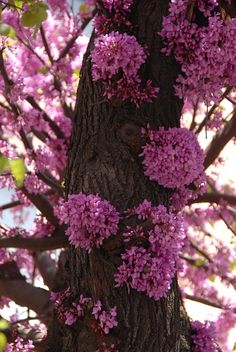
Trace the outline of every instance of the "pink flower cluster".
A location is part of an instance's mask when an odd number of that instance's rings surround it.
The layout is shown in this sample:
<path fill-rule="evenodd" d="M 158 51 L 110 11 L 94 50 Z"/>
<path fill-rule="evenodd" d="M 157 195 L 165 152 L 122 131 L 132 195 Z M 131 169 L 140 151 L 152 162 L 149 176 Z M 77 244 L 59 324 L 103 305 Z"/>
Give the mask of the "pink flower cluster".
<path fill-rule="evenodd" d="M 24 186 L 30 194 L 40 194 L 45 193 L 48 189 L 49 191 L 49 187 L 34 174 L 29 174 L 25 177 L 24 182 Z"/>
<path fill-rule="evenodd" d="M 134 36 L 126 33 L 122 30 L 122 33 L 117 31 L 121 25 L 129 28 L 129 33 L 131 32 L 132 26 L 127 16 L 133 3 L 133 0 L 104 0 L 98 5 L 99 13 L 95 19 L 94 24 L 96 32 L 99 36 L 94 43 L 94 48 L 91 53 L 92 65 L 92 75 L 94 81 L 101 80 L 105 83 L 105 90 L 104 95 L 109 99 L 118 102 L 129 100 L 138 107 L 143 102 L 151 102 L 157 95 L 159 88 L 153 87 L 151 81 L 142 82 L 139 73 L 141 66 L 145 63 L 147 56 L 143 47 L 139 44 Z"/>
<path fill-rule="evenodd" d="M 0 140 L 0 156 L 1 154 L 11 159 L 13 159 L 17 158 L 17 153 L 16 151 L 10 144 L 3 140 Z"/>
<path fill-rule="evenodd" d="M 61 223 L 69 224 L 66 234 L 69 238 L 70 243 L 77 248 L 83 248 L 90 252 L 94 246 L 98 247 L 102 245 L 103 241 L 118 231 L 119 215 L 115 208 L 107 201 L 102 199 L 97 195 L 86 195 L 80 192 L 79 194 L 69 195 L 68 201 L 62 202 L 62 204 L 56 208 L 55 212 Z"/>
<path fill-rule="evenodd" d="M 198 22 L 194 13 L 192 19 L 187 19 L 187 0 L 171 1 L 169 15 L 163 21 L 163 27 L 160 34 L 165 43 L 165 47 L 164 52 L 168 55 L 173 52 L 176 59 L 181 65 L 182 69 L 182 73 L 178 78 L 176 88 L 177 93 L 181 98 L 186 97 L 191 101 L 195 101 L 199 98 L 208 103 L 211 101 L 218 102 L 220 98 L 222 87 L 228 85 L 235 85 L 236 79 L 236 44 L 232 39 L 236 34 L 236 20 L 224 21 L 221 17 L 219 11 L 219 1 L 210 0 L 204 1 L 200 0 L 196 2 L 199 11 L 203 19 L 205 18 L 204 25 Z"/>
<path fill-rule="evenodd" d="M 227 352 L 231 352 L 232 349 L 229 348 L 228 343 L 229 334 L 231 329 L 235 328 L 236 324 L 236 317 L 234 309 L 232 310 L 226 310 L 222 311 L 216 322 L 216 331 L 217 341 L 220 345 L 222 351 Z"/>
<path fill-rule="evenodd" d="M 116 319 L 117 315 L 117 311 L 116 306 L 115 306 L 109 310 L 111 311 L 105 312 L 107 311 L 102 310 L 102 306 L 101 301 L 97 301 L 93 308 L 92 313 L 92 314 L 99 323 L 100 328 L 104 331 L 105 334 L 108 334 L 110 329 L 117 326 L 118 324 L 117 320 Z"/>
<path fill-rule="evenodd" d="M 148 131 L 148 136 L 150 140 L 144 147 L 141 155 L 144 157 L 143 162 L 145 173 L 150 179 L 156 181 L 162 186 L 170 188 L 179 188 L 190 184 L 197 181 L 199 177 L 203 174 L 204 169 L 203 165 L 204 159 L 204 154 L 198 143 L 197 139 L 194 133 L 184 128 L 171 128 L 167 130 L 162 129 L 155 131 Z"/>
<path fill-rule="evenodd" d="M 35 349 L 33 344 L 31 340 L 25 341 L 20 337 L 17 337 L 15 341 L 13 343 L 7 344 L 5 351 L 6 352 L 25 352 L 34 351 Z"/>
<path fill-rule="evenodd" d="M 131 246 L 121 257 L 123 261 L 115 275 L 116 286 L 118 287 L 124 284 L 140 292 L 145 292 L 151 298 L 158 300 L 162 297 L 166 296 L 171 284 L 171 282 L 176 272 L 176 264 L 180 250 L 181 250 L 185 236 L 183 226 L 182 217 L 173 213 L 168 212 L 166 208 L 162 205 L 152 207 L 150 202 L 146 200 L 133 211 L 138 215 L 138 219 L 147 220 L 151 220 L 153 227 L 149 230 L 142 229 L 141 225 L 133 229 L 128 228 L 126 233 L 124 234 L 125 242 L 129 242 Z M 132 244 L 139 243 L 139 246 Z"/>
<path fill-rule="evenodd" d="M 111 32 L 111 33 L 99 36 L 95 41 L 93 51 L 91 52 L 93 81 L 102 80 L 105 82 L 105 94 L 110 100 L 114 97 L 123 100 L 129 99 L 137 105 L 142 101 L 150 101 L 156 94 L 158 90 L 157 88 L 153 88 L 150 81 L 147 82 L 145 89 L 141 85 L 141 81 L 138 72 L 141 66 L 146 60 L 147 56 L 142 46 L 137 42 L 136 38 L 125 33 Z"/>
<path fill-rule="evenodd" d="M 194 347 L 193 348 L 193 352 L 215 352 L 219 351 L 219 350 L 215 342 L 215 328 L 214 323 L 207 321 L 204 324 L 198 321 L 194 321 L 192 324 L 192 327 L 195 332 L 192 336 L 193 343 Z"/>
<path fill-rule="evenodd" d="M 93 79 L 96 80 L 102 79 L 105 80 L 109 80 L 121 70 L 123 74 L 128 80 L 132 80 L 133 78 L 137 76 L 137 73 L 140 67 L 145 61 L 147 56 L 144 51 L 141 45 L 136 40 L 135 36 L 131 36 L 126 33 L 122 34 L 118 32 L 111 32 L 111 33 L 99 36 L 95 41 L 94 45 L 95 47 L 91 54 L 93 67 L 92 73 L 93 75 Z"/>
<path fill-rule="evenodd" d="M 102 334 L 108 334 L 110 329 L 114 328 L 118 325 L 117 318 L 117 310 L 116 305 L 108 311 L 102 310 L 102 304 L 99 299 L 95 304 L 91 298 L 80 295 L 79 300 L 75 301 L 67 308 L 65 304 L 65 300 L 71 297 L 71 293 L 69 289 L 66 290 L 58 293 L 52 293 L 51 298 L 56 308 L 59 320 L 65 324 L 70 326 L 76 323 L 78 319 L 83 317 L 87 315 L 94 317 L 96 324 L 92 323 L 90 327 L 92 329 L 98 331 Z"/>

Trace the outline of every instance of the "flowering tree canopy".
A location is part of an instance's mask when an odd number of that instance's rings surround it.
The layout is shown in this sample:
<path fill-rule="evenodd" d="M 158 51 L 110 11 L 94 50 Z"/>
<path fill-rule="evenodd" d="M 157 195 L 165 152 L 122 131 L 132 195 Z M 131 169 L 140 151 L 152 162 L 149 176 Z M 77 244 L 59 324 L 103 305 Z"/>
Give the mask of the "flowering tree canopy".
<path fill-rule="evenodd" d="M 0 304 L 4 320 L 0 320 L 0 351 L 159 352 L 229 352 L 236 348 L 236 342 L 228 339 L 230 332 L 236 325 L 236 268 L 235 253 L 236 195 L 234 182 L 223 174 L 232 159 L 225 151 L 234 150 L 236 131 L 236 18 L 236 0 L 84 0 L 77 13 L 66 0 L 2 0 L 0 4 L 1 19 L 0 24 L 1 45 L 0 50 L 0 195 L 8 193 L 10 201 L 0 198 Z M 191 301 L 216 309 L 215 319 L 210 318 L 201 322 L 188 317 L 184 304 Z M 90 38 L 84 34 L 88 26 L 94 27 Z M 6 214 L 12 220 L 6 222 Z"/>

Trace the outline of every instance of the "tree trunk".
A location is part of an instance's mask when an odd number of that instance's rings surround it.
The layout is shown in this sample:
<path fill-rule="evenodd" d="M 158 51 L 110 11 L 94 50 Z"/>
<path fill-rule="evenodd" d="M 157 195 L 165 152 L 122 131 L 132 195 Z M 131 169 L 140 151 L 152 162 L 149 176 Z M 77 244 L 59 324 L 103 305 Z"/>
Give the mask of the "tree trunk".
<path fill-rule="evenodd" d="M 139 204 L 146 198 L 154 204 L 163 204 L 168 206 L 169 191 L 150 181 L 144 174 L 141 162 L 140 154 L 143 141 L 140 132 L 140 127 L 146 127 L 147 123 L 153 128 L 160 126 L 170 127 L 179 126 L 182 103 L 175 95 L 173 86 L 180 69 L 173 58 L 161 54 L 162 43 L 158 33 L 161 28 L 163 16 L 167 15 L 169 0 L 137 0 L 132 11 L 132 20 L 135 24 L 137 38 L 139 43 L 147 45 L 150 55 L 142 73 L 144 79 L 151 79 L 156 86 L 160 87 L 158 98 L 152 103 L 146 104 L 139 109 L 128 103 L 114 106 L 103 98 L 103 84 L 92 82 L 90 52 L 92 48 L 95 35 L 93 35 L 84 58 L 79 86 L 76 112 L 73 127 L 67 174 L 66 191 L 71 194 L 82 192 L 88 194 L 98 194 L 103 198 L 109 200 L 120 212 Z M 123 248 L 94 250 L 90 253 L 70 247 L 67 266 L 69 282 L 73 295 L 77 298 L 81 293 L 96 300 L 100 299 L 107 309 L 117 305 L 118 315 L 118 326 L 111 331 L 112 340 L 120 352 L 178 352 L 191 351 L 189 322 L 184 309 L 176 278 L 174 279 L 167 298 L 156 302 L 145 295 L 132 290 L 128 293 L 127 288 L 114 288 L 114 275 Z M 62 351 L 95 352 L 98 347 L 97 337 L 84 326 L 78 325 L 76 329 L 61 326 L 55 322 L 49 336 L 50 345 L 48 351 Z"/>

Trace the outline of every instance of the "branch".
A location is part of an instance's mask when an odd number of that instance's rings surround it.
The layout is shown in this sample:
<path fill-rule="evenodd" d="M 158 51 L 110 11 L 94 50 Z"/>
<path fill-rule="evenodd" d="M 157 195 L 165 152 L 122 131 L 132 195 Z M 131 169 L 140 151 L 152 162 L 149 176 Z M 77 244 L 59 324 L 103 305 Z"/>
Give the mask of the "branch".
<path fill-rule="evenodd" d="M 19 132 L 19 134 L 26 150 L 29 149 L 29 150 L 32 149 L 32 145 L 27 137 L 27 136 L 23 130 L 22 127 Z"/>
<path fill-rule="evenodd" d="M 50 138 L 47 132 L 43 131 L 45 132 L 34 130 L 36 129 L 32 127 L 31 129 L 34 135 L 40 140 L 44 143 L 46 144 L 47 139 L 49 139 Z"/>
<path fill-rule="evenodd" d="M 54 214 L 53 208 L 45 196 L 37 194 L 37 195 L 29 193 L 26 189 L 25 187 L 21 187 L 21 190 L 26 197 L 34 204 L 36 208 L 38 208 L 44 217 L 52 224 L 57 227 L 59 223 L 57 218 Z"/>
<path fill-rule="evenodd" d="M 38 176 L 39 180 L 40 179 L 52 189 L 59 195 L 63 197 L 64 196 L 62 187 L 60 185 L 51 175 L 44 174 L 44 173 L 39 172 L 35 174 Z"/>
<path fill-rule="evenodd" d="M 43 27 L 43 25 L 41 25 L 40 28 L 40 32 L 44 47 L 49 59 L 51 63 L 52 65 L 54 61 L 52 55 L 48 44 L 46 38 L 45 33 Z"/>
<path fill-rule="evenodd" d="M 52 309 L 52 305 L 50 301 L 50 294 L 47 290 L 40 288 L 34 286 L 26 282 L 24 278 L 20 273 L 18 268 L 15 262 L 7 263 L 0 266 L 0 296 L 4 296 L 9 298 L 17 304 L 28 308 L 34 311 L 39 315 L 44 315 L 50 313 Z"/>
<path fill-rule="evenodd" d="M 201 255 L 209 262 L 211 263 L 213 262 L 211 258 L 209 257 L 207 253 L 202 250 L 191 241 L 190 240 L 190 244 L 193 249 L 194 249 Z"/>
<path fill-rule="evenodd" d="M 0 211 L 2 211 L 13 208 L 17 206 L 22 205 L 23 204 L 19 201 L 13 201 L 13 202 L 5 204 L 1 206 L 0 207 Z"/>
<path fill-rule="evenodd" d="M 215 303 L 207 299 L 200 297 L 192 295 L 186 294 L 184 294 L 184 297 L 187 299 L 200 303 L 216 308 L 221 309 L 227 309 L 226 307 L 221 304 L 217 303 Z"/>
<path fill-rule="evenodd" d="M 0 52 L 0 71 L 1 73 L 6 87 L 9 87 L 13 85 L 13 82 L 10 78 L 9 80 L 8 74 L 5 67 L 3 56 L 3 49 L 1 49 Z"/>
<path fill-rule="evenodd" d="M 29 284 L 23 280 L 0 280 L 0 295 L 7 297 L 14 301 L 17 304 L 21 306 L 27 307 L 31 310 L 35 311 L 38 314 L 44 314 L 48 313 L 51 309 L 50 297 L 50 293 L 44 289 L 33 286 Z"/>
<path fill-rule="evenodd" d="M 58 62 L 66 56 L 69 52 L 73 46 L 78 37 L 81 32 L 81 30 L 78 30 L 74 36 L 70 39 L 66 45 L 62 50 L 57 60 L 55 61 Z"/>
<path fill-rule="evenodd" d="M 56 62 L 58 62 L 62 59 L 68 54 L 70 50 L 73 46 L 79 35 L 85 29 L 88 24 L 93 18 L 96 14 L 97 13 L 97 9 L 95 8 L 92 13 L 91 17 L 86 18 L 82 24 L 81 27 L 76 33 L 69 41 L 66 45 L 62 50 Z"/>
<path fill-rule="evenodd" d="M 200 133 L 212 115 L 216 109 L 223 100 L 231 91 L 232 89 L 232 87 L 227 87 L 225 91 L 222 95 L 218 104 L 214 104 L 209 111 L 202 122 L 201 122 L 196 131 L 196 134 Z"/>
<path fill-rule="evenodd" d="M 236 196 L 227 194 L 219 193 L 206 193 L 202 195 L 201 195 L 196 199 L 191 199 L 191 202 L 190 200 L 189 204 L 200 203 L 214 203 L 218 204 L 223 200 L 227 201 L 228 203 L 232 205 L 236 205 Z"/>
<path fill-rule="evenodd" d="M 234 236 L 236 237 L 236 231 L 234 229 L 225 218 L 222 214 L 223 213 L 218 210 L 213 206 L 213 207 L 218 214 L 219 216 L 225 224 L 227 228 L 231 231 Z"/>
<path fill-rule="evenodd" d="M 45 285 L 51 290 L 53 289 L 54 285 L 54 283 L 57 271 L 57 267 L 55 263 L 51 258 L 48 252 L 36 252 L 33 257 L 36 265 L 43 279 Z"/>
<path fill-rule="evenodd" d="M 38 53 L 34 51 L 34 49 L 20 37 L 18 36 L 16 36 L 19 41 L 30 51 L 39 59 L 39 62 L 40 60 L 42 64 L 47 67 L 46 63 Z"/>
<path fill-rule="evenodd" d="M 235 111 L 231 119 L 228 123 L 226 123 L 223 129 L 220 133 L 216 135 L 206 150 L 206 155 L 204 165 L 206 170 L 210 165 L 211 165 L 218 156 L 225 146 L 232 138 L 236 136 L 236 111 Z"/>
<path fill-rule="evenodd" d="M 27 96 L 26 100 L 32 107 L 39 111 L 43 113 L 43 117 L 46 122 L 48 122 L 49 125 L 52 130 L 58 138 L 63 139 L 65 138 L 64 134 L 59 127 L 46 113 L 39 105 L 32 96 Z"/>
<path fill-rule="evenodd" d="M 0 248 L 19 248 L 31 250 L 36 251 L 41 251 L 59 249 L 64 248 L 68 246 L 68 238 L 64 235 L 53 235 L 55 236 L 40 238 L 24 238 L 20 236 L 18 236 L 7 238 L 0 238 Z"/>

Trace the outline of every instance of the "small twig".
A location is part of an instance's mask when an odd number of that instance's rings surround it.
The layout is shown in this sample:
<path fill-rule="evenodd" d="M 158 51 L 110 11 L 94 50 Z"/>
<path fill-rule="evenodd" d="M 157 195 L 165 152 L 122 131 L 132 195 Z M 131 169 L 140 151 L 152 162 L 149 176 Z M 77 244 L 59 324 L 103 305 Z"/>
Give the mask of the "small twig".
<path fill-rule="evenodd" d="M 192 295 L 186 294 L 185 293 L 185 298 L 190 300 L 193 301 L 207 305 L 215 308 L 222 309 L 227 309 L 226 307 L 221 304 L 213 302 L 207 299 L 200 297 Z M 235 311 L 234 312 L 235 314 Z"/>
<path fill-rule="evenodd" d="M 96 14 L 97 13 L 97 9 L 95 8 L 92 13 L 91 17 L 85 19 L 81 26 L 81 27 L 76 33 L 68 42 L 64 48 L 62 50 L 56 62 L 58 62 L 66 56 L 69 52 L 73 46 L 79 35 L 86 27 L 92 19 Z"/>
<path fill-rule="evenodd" d="M 207 255 L 209 254 L 207 254 L 199 248 L 191 241 L 190 240 L 190 244 L 193 249 L 194 249 L 206 259 L 208 259 L 206 260 L 211 263 L 214 261 Z"/>
<path fill-rule="evenodd" d="M 0 207 L 0 211 L 2 211 L 10 209 L 20 205 L 22 205 L 20 201 L 13 201 L 13 202 L 5 204 L 1 206 Z"/>
<path fill-rule="evenodd" d="M 34 97 L 30 96 L 27 96 L 26 101 L 34 108 L 42 113 L 42 116 L 46 122 L 48 122 L 49 125 L 52 130 L 58 138 L 63 139 L 65 138 L 64 134 L 59 127 L 47 114 L 40 106 L 35 100 Z"/>
<path fill-rule="evenodd" d="M 202 195 L 201 194 L 198 198 L 190 200 L 189 204 L 202 203 L 215 203 L 219 204 L 222 200 L 228 201 L 227 202 L 232 205 L 236 205 L 236 195 L 225 194 L 221 193 L 206 193 Z"/>
<path fill-rule="evenodd" d="M 218 104 L 214 104 L 209 111 L 203 120 L 198 127 L 196 131 L 196 134 L 200 133 L 216 109 L 226 96 L 231 92 L 232 88 L 233 87 L 227 87 L 225 91 L 222 95 Z"/>
<path fill-rule="evenodd" d="M 225 146 L 232 138 L 236 136 L 236 111 L 234 111 L 233 115 L 229 122 L 225 124 L 224 128 L 215 136 L 210 144 L 207 148 L 205 153 L 206 153 L 204 164 L 205 169 L 207 169 L 214 161 L 218 156 Z"/>
<path fill-rule="evenodd" d="M 196 120 L 196 112 L 197 114 L 199 100 L 197 100 L 197 101 L 194 105 L 193 114 L 191 123 L 190 128 L 191 131 L 194 130 L 194 129 L 196 125 L 195 118 Z"/>
<path fill-rule="evenodd" d="M 38 178 L 40 179 L 51 188 L 55 191 L 61 196 L 63 196 L 63 190 L 59 183 L 50 175 L 51 176 L 38 172 L 40 173 L 37 173 Z"/>
<path fill-rule="evenodd" d="M 235 231 L 224 217 L 222 214 L 222 212 L 218 211 L 214 205 L 213 206 L 213 207 L 218 214 L 219 216 L 225 224 L 230 231 L 232 232 L 235 237 L 236 237 L 236 231 Z"/>
<path fill-rule="evenodd" d="M 49 222 L 53 225 L 57 227 L 59 223 L 58 219 L 57 218 L 54 214 L 54 211 L 52 206 L 49 202 L 47 198 L 43 195 L 39 195 L 39 194 L 36 195 L 28 192 L 25 187 L 21 187 L 21 190 L 24 194 L 35 206 Z"/>
<path fill-rule="evenodd" d="M 38 53 L 34 51 L 34 49 L 21 38 L 18 36 L 17 35 L 17 39 L 29 50 L 40 60 L 43 65 L 47 67 L 46 63 L 39 54 L 36 54 Z"/>
<path fill-rule="evenodd" d="M 3 49 L 0 49 L 0 71 L 1 73 L 6 87 L 12 86 L 13 84 L 13 82 L 9 77 L 5 67 L 3 56 Z"/>
<path fill-rule="evenodd" d="M 52 65 L 54 62 L 54 60 L 51 53 L 48 43 L 46 39 L 45 33 L 43 27 L 43 25 L 41 25 L 40 28 L 40 32 L 43 44 L 46 52 L 51 63 Z"/>
<path fill-rule="evenodd" d="M 0 101 L 0 106 L 4 109 L 5 109 L 10 112 L 11 112 L 13 111 L 9 108 L 11 107 L 9 107 L 1 102 Z"/>

